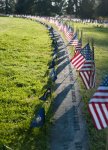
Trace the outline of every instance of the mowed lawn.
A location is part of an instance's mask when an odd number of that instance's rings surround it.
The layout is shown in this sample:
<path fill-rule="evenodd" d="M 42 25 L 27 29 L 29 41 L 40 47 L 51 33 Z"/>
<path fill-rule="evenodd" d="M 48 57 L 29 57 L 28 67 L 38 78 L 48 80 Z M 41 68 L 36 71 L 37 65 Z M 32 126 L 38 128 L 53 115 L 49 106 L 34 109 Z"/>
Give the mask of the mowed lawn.
<path fill-rule="evenodd" d="M 37 23 L 30 20 L 24 19 L 14 18 L 0 17 L 0 150 L 3 144 L 8 146 L 15 150 L 25 150 L 23 149 L 32 150 L 42 150 L 46 149 L 47 141 L 46 131 L 47 125 L 41 129 L 36 128 L 32 130 L 29 129 L 31 121 L 34 115 L 44 103 L 39 100 L 39 98 L 44 92 L 48 84 L 48 69 L 48 63 L 51 59 L 51 40 L 48 33 L 47 29 L 43 26 Z M 44 106 L 47 114 L 50 107 L 50 102 L 47 102 Z M 48 122 L 48 117 L 47 120 Z"/>
<path fill-rule="evenodd" d="M 105 76 L 106 75 L 108 75 L 108 27 L 101 27 L 91 24 L 73 23 L 70 25 L 74 26 L 75 29 L 79 29 L 79 39 L 81 34 L 81 29 L 83 32 L 83 46 L 88 43 L 89 41 L 91 46 L 91 39 L 95 40 L 94 41 L 94 46 L 96 70 L 96 86 L 95 88 L 90 90 L 86 90 L 81 79 L 79 77 L 80 88 L 80 92 L 82 97 L 82 101 L 85 103 L 84 108 L 83 110 L 82 110 L 86 117 L 87 125 L 89 133 L 90 145 L 90 150 L 104 150 L 106 146 L 106 141 L 108 142 L 106 139 L 106 134 L 108 137 L 108 129 L 104 129 L 100 131 L 94 128 L 94 125 L 91 117 L 88 111 L 88 103 L 90 99 L 93 95 L 97 88 L 100 84 L 102 80 Z M 91 47 L 92 49 L 92 46 Z"/>

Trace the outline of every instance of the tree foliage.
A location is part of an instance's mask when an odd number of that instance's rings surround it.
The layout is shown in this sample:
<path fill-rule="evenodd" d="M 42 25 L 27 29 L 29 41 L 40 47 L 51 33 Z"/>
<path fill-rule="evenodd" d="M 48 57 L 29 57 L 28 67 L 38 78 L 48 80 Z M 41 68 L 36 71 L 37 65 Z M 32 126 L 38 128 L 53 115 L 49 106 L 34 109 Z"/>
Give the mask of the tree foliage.
<path fill-rule="evenodd" d="M 97 8 L 97 13 L 99 16 L 103 16 L 108 17 L 108 0 L 100 0 L 100 2 Z"/>
<path fill-rule="evenodd" d="M 94 18 L 99 16 L 108 17 L 108 10 L 107 8 L 108 4 L 108 0 L 1 0 L 0 3 L 0 13 L 12 13 L 23 14 L 27 14 L 43 16 L 49 16 L 62 15 L 66 14 L 67 15 L 75 15 L 75 17 L 88 18 Z"/>
<path fill-rule="evenodd" d="M 80 7 L 79 16 L 82 18 L 93 18 L 94 12 L 94 8 L 95 0 L 82 0 L 80 3 Z"/>
<path fill-rule="evenodd" d="M 6 13 L 11 14 L 15 12 L 15 0 L 0 0 L 0 13 L 5 13 L 8 14 Z"/>
<path fill-rule="evenodd" d="M 0 13 L 4 13 L 5 12 L 6 4 L 4 0 L 1 0 L 0 3 Z"/>

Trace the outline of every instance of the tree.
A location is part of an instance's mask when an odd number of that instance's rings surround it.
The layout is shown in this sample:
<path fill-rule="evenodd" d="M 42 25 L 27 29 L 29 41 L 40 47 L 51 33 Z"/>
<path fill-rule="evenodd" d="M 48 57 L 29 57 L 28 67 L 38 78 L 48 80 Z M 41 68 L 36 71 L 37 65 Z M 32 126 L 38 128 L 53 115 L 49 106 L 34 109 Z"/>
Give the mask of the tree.
<path fill-rule="evenodd" d="M 1 0 L 0 3 L 0 13 L 5 13 L 6 4 L 4 0 Z"/>
<path fill-rule="evenodd" d="M 52 3 L 52 10 L 51 11 L 53 12 L 50 12 L 56 15 L 57 13 L 57 15 L 61 15 L 65 14 L 66 9 L 67 5 L 67 1 L 65 0 L 53 0 Z"/>
<path fill-rule="evenodd" d="M 43 16 L 41 15 L 46 16 L 50 16 L 51 12 L 52 4 L 51 6 L 51 1 L 49 0 L 37 0 L 39 1 L 35 2 L 35 10 L 37 14 Z"/>
<path fill-rule="evenodd" d="M 80 16 L 80 5 L 81 7 L 80 3 L 81 5 L 81 0 L 68 0 L 68 2 L 67 13 L 70 15 L 75 15 L 76 17 Z"/>
<path fill-rule="evenodd" d="M 24 14 L 25 12 L 25 8 L 26 6 L 24 5 L 26 1 L 27 0 L 18 0 L 16 6 L 16 13 L 20 14 Z M 24 7 L 24 6 L 25 6 L 25 7 Z"/>
<path fill-rule="evenodd" d="M 71 15 L 74 14 L 74 0 L 68 0 L 68 5 L 66 10 L 67 14 Z"/>
<path fill-rule="evenodd" d="M 0 3 L 0 13 L 13 14 L 15 10 L 15 0 L 1 0 Z"/>
<path fill-rule="evenodd" d="M 108 0 L 100 0 L 97 8 L 97 15 L 100 16 L 108 17 Z"/>
<path fill-rule="evenodd" d="M 49 0 L 18 0 L 16 7 L 16 12 L 19 14 L 27 14 L 38 15 L 49 16 L 51 11 L 51 1 Z"/>
<path fill-rule="evenodd" d="M 6 3 L 7 10 L 7 13 L 13 14 L 15 11 L 15 0 L 6 0 L 7 2 L 6 1 L 7 5 Z"/>
<path fill-rule="evenodd" d="M 80 2 L 80 9 L 79 14 L 81 18 L 93 18 L 94 16 L 94 12 L 95 0 L 83 0 L 81 1 Z"/>

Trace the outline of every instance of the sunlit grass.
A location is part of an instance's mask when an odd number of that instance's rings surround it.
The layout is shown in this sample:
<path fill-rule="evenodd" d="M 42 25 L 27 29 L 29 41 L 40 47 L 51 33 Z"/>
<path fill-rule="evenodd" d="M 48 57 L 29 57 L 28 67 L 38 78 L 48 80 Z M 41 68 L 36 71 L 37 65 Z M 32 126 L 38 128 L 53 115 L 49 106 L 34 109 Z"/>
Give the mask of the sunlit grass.
<path fill-rule="evenodd" d="M 14 18 L 6 18 L 8 17 L 2 18 L 1 16 L 0 21 L 0 78 L 0 142 L 1 148 L 3 144 L 7 145 L 16 150 L 25 150 L 23 149 L 32 150 L 36 149 L 38 150 L 42 150 L 46 148 L 47 142 L 45 131 L 46 132 L 45 126 L 41 129 L 35 129 L 31 130 L 29 129 L 31 121 L 33 117 L 34 113 L 36 113 L 43 104 L 39 99 L 39 98 L 43 93 L 49 81 L 48 76 L 45 75 L 48 70 L 48 63 L 51 59 L 51 41 L 48 35 L 48 32 L 45 27 L 34 22 L 30 20 Z M 49 101 L 45 106 L 46 111 L 48 115 L 49 110 L 50 102 Z"/>

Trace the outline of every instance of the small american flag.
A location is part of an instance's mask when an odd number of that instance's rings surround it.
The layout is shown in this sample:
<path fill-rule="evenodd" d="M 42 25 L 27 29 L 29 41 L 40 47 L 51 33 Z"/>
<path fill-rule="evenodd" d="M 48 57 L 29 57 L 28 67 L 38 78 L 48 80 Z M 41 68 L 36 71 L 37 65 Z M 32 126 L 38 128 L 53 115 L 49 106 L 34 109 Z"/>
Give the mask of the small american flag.
<path fill-rule="evenodd" d="M 76 32 L 68 44 L 69 45 L 71 45 L 76 46 L 78 43 L 78 39 L 77 34 Z"/>
<path fill-rule="evenodd" d="M 65 24 L 63 27 L 63 32 L 66 33 L 67 29 L 67 25 Z"/>
<path fill-rule="evenodd" d="M 61 22 L 58 29 L 59 31 L 63 31 L 63 23 Z"/>
<path fill-rule="evenodd" d="M 75 47 L 75 53 L 76 53 L 81 50 L 82 46 L 82 39 L 80 39 Z"/>
<path fill-rule="evenodd" d="M 88 105 L 89 110 L 92 117 L 94 121 L 95 125 L 95 127 L 99 130 L 103 129 L 104 128 L 108 127 L 108 75 L 107 75 L 100 86 L 99 86 L 97 90 L 91 99 Z"/>
<path fill-rule="evenodd" d="M 85 60 L 84 64 L 80 70 L 80 72 L 79 73 L 84 83 L 86 88 L 89 89 L 94 87 L 95 85 L 95 69 L 94 56 L 93 58 L 94 54 L 94 51 L 90 49 L 89 43 L 80 51 L 83 56 L 85 57 L 86 61 Z"/>
<path fill-rule="evenodd" d="M 68 25 L 65 33 L 65 35 L 67 40 L 70 41 L 71 40 L 73 36 L 73 32 L 72 31 L 70 27 L 69 29 Z"/>
<path fill-rule="evenodd" d="M 78 70 L 79 70 L 83 67 L 84 63 L 86 60 L 84 56 L 79 52 L 81 51 L 77 52 L 71 60 L 70 60 L 74 67 Z"/>

